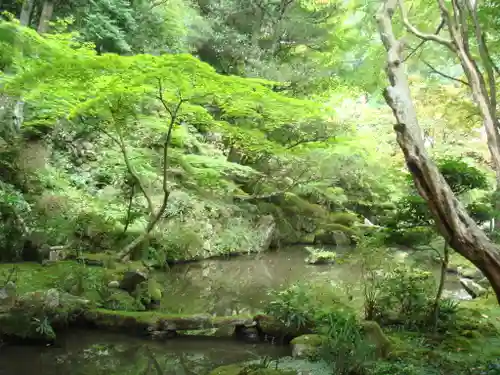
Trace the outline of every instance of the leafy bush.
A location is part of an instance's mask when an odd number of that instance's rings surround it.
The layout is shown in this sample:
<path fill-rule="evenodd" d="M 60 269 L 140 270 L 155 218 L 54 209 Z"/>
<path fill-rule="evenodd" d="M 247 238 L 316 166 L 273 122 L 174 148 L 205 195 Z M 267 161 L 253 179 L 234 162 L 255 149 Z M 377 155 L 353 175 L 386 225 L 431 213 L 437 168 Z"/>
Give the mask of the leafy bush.
<path fill-rule="evenodd" d="M 425 314 L 428 310 L 429 304 L 433 297 L 433 292 L 435 288 L 433 273 L 402 265 L 385 274 L 379 298 L 379 306 L 385 308 L 379 312 L 379 317 L 388 316 L 391 312 L 404 319 L 404 323 L 410 325 L 419 323 L 427 318 Z"/>
<path fill-rule="evenodd" d="M 270 315 L 276 318 L 286 326 L 298 329 L 311 326 L 314 322 L 314 310 L 311 310 L 311 306 L 312 300 L 311 295 L 307 290 L 307 286 L 299 284 L 293 284 L 289 287 L 282 290 L 270 291 L 268 294 L 271 299 L 266 307 L 265 312 Z"/>
<path fill-rule="evenodd" d="M 79 264 L 79 265 L 72 267 L 61 274 L 58 279 L 54 282 L 54 286 L 76 296 L 81 296 L 90 291 L 96 291 L 102 282 L 102 274 L 100 269 L 87 266 L 83 264 Z"/>
<path fill-rule="evenodd" d="M 398 266 L 387 272 L 373 272 L 371 279 L 364 282 L 371 283 L 370 287 L 374 291 L 370 294 L 370 298 L 365 298 L 365 309 L 368 313 L 367 319 L 374 319 L 382 323 L 402 325 L 409 329 L 424 328 L 428 325 L 435 299 L 436 284 L 433 274 L 429 272 L 403 264 Z M 438 318 L 438 325 L 445 329 L 453 324 L 458 310 L 457 304 L 445 299 L 440 301 L 440 312 Z"/>
<path fill-rule="evenodd" d="M 24 198 L 22 194 L 11 185 L 0 181 L 0 261 L 11 261 L 20 259 L 26 233 L 29 229 L 28 224 L 31 224 L 29 220 L 29 216 L 31 212 L 31 208 Z"/>
<path fill-rule="evenodd" d="M 437 162 L 440 171 L 452 190 L 456 194 L 462 194 L 467 191 L 474 189 L 488 189 L 488 182 L 486 174 L 477 168 L 458 158 L 443 158 Z"/>
<path fill-rule="evenodd" d="M 294 284 L 289 287 L 278 291 L 272 291 L 269 295 L 273 298 L 266 308 L 266 313 L 276 318 L 288 327 L 298 329 L 306 327 L 311 328 L 324 337 L 324 342 L 320 352 L 321 357 L 333 366 L 334 374 L 360 374 L 366 361 L 372 357 L 374 353 L 373 348 L 365 341 L 362 329 L 357 316 L 354 310 L 341 301 L 336 290 L 330 285 L 326 288 L 318 288 L 310 284 Z"/>
<path fill-rule="evenodd" d="M 435 236 L 435 232 L 432 227 L 419 226 L 414 227 L 400 228 L 393 229 L 389 229 L 383 232 L 385 236 L 385 240 L 387 244 L 395 244 L 409 247 L 413 247 L 421 245 L 429 244 Z"/>

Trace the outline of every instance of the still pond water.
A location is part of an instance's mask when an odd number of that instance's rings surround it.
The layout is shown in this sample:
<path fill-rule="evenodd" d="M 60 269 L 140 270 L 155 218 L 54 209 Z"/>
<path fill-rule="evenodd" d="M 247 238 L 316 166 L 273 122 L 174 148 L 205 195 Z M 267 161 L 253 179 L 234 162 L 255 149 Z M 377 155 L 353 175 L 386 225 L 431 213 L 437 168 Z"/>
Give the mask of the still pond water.
<path fill-rule="evenodd" d="M 261 358 L 265 356 L 276 358 L 290 355 L 289 348 L 272 346 L 267 344 L 255 345 L 239 342 L 199 338 L 185 338 L 164 342 L 156 342 L 96 331 L 73 331 L 59 337 L 57 347 L 36 347 L 12 346 L 0 348 L 0 375 L 145 375 L 150 353 L 154 356 L 166 371 L 164 375 L 205 375 L 214 368 L 221 365 Z M 265 303 L 267 290 L 300 281 L 349 282 L 359 279 L 359 269 L 348 263 L 333 265 L 307 265 L 304 261 L 306 254 L 303 248 L 297 247 L 275 252 L 236 257 L 225 260 L 212 260 L 173 267 L 169 272 L 157 276 L 165 290 L 162 308 L 173 313 L 206 313 L 225 315 L 256 312 Z M 449 291 L 460 294 L 461 289 L 456 279 L 450 276 L 446 287 Z"/>

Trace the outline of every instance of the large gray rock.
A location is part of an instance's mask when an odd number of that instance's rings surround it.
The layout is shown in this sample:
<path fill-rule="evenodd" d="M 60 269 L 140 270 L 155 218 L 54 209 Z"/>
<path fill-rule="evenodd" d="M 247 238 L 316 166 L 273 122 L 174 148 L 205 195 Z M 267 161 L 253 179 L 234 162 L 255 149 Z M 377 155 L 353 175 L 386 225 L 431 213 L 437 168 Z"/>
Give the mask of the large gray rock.
<path fill-rule="evenodd" d="M 8 281 L 4 287 L 0 288 L 0 306 L 4 305 L 8 305 L 10 303 L 15 299 L 16 293 L 16 285 L 12 281 Z"/>
<path fill-rule="evenodd" d="M 130 293 L 134 292 L 137 286 L 148 279 L 148 275 L 144 271 L 138 270 L 133 271 L 128 271 L 124 274 L 123 278 L 120 282 L 120 288 Z"/>
<path fill-rule="evenodd" d="M 338 246 L 343 247 L 348 246 L 351 244 L 351 240 L 350 239 L 346 234 L 346 233 L 339 231 L 335 231 L 332 233 L 335 243 L 335 245 Z"/>
<path fill-rule="evenodd" d="M 261 241 L 257 245 L 255 250 L 259 252 L 268 250 L 273 240 L 275 234 L 276 228 L 276 223 L 272 215 L 267 215 L 260 218 L 257 224 L 257 230 L 261 237 Z"/>
<path fill-rule="evenodd" d="M 461 277 L 476 280 L 478 280 L 484 277 L 484 276 L 480 270 L 476 268 L 468 268 L 458 267 L 458 273 Z"/>
<path fill-rule="evenodd" d="M 290 343 L 292 347 L 292 356 L 295 358 L 308 358 L 317 356 L 324 339 L 322 336 L 315 334 L 307 334 L 294 338 Z"/>
<path fill-rule="evenodd" d="M 472 298 L 476 298 L 482 296 L 488 291 L 480 285 L 478 284 L 474 281 L 470 279 L 464 278 L 460 278 L 460 283 L 465 290 L 470 294 Z"/>

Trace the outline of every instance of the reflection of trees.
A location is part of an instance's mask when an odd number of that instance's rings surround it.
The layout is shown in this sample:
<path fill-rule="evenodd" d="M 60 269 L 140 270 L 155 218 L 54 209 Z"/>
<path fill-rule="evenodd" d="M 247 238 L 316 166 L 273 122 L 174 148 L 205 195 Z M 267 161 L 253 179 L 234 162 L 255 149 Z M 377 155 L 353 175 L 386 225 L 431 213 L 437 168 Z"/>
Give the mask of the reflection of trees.
<path fill-rule="evenodd" d="M 257 309 L 261 308 L 263 300 L 267 299 L 266 292 L 267 288 L 278 288 L 302 279 L 321 278 L 323 273 L 334 279 L 342 279 L 348 277 L 353 277 L 351 267 L 309 268 L 304 263 L 304 253 L 300 251 L 292 251 L 280 254 L 272 254 L 258 255 L 227 260 L 210 260 L 194 264 L 173 267 L 170 273 L 157 276 L 165 279 L 166 291 L 165 303 L 161 304 L 171 312 L 182 313 L 208 313 L 222 315 L 252 313 Z"/>
<path fill-rule="evenodd" d="M 242 345 L 235 346 L 234 342 L 201 340 L 179 340 L 175 342 L 147 342 L 126 338 L 115 337 L 112 342 L 81 347 L 82 336 L 78 336 L 76 343 L 79 348 L 65 348 L 64 353 L 55 349 L 43 353 L 41 362 L 33 361 L 31 372 L 38 374 L 55 375 L 192 375 L 206 374 L 214 368 L 228 363 L 239 362 L 256 359 L 261 356 L 269 354 L 269 350 L 276 350 L 276 355 L 283 354 L 278 347 L 272 349 L 268 346 L 255 346 Z M 116 338 L 121 341 L 116 343 Z"/>

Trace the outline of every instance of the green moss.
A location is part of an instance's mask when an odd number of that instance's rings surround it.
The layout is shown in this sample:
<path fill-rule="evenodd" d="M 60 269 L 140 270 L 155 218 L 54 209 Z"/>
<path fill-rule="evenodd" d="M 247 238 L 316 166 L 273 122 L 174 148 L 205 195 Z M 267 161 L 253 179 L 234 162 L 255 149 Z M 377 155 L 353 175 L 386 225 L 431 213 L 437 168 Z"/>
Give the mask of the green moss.
<path fill-rule="evenodd" d="M 303 244 L 313 244 L 315 239 L 315 235 L 314 233 L 311 233 L 301 236 L 299 242 Z"/>
<path fill-rule="evenodd" d="M 309 334 L 305 335 L 302 335 L 295 338 L 290 342 L 292 345 L 305 344 L 314 347 L 320 347 L 324 341 L 324 340 L 323 336 L 316 334 Z"/>
<path fill-rule="evenodd" d="M 111 310 L 130 311 L 139 311 L 144 310 L 144 306 L 136 299 L 127 292 L 123 290 L 118 289 L 110 290 L 110 294 L 102 301 L 102 306 L 106 308 Z"/>
<path fill-rule="evenodd" d="M 319 354 L 319 350 L 325 342 L 325 338 L 323 336 L 315 334 L 307 334 L 309 335 L 304 335 L 294 338 L 290 343 L 292 346 L 292 354 L 294 358 L 309 358 L 313 359 L 317 358 Z"/>
<path fill-rule="evenodd" d="M 65 283 L 69 276 L 78 274 L 83 266 L 73 261 L 63 261 L 59 262 L 44 265 L 27 262 L 7 264 L 0 264 L 0 272 L 3 274 L 9 273 L 13 267 L 16 269 L 15 276 L 16 287 L 18 294 L 22 294 L 33 291 L 54 288 L 59 288 L 64 289 Z M 97 279 L 105 274 L 105 270 L 100 268 L 93 268 L 88 272 L 91 272 L 93 278 Z"/>
<path fill-rule="evenodd" d="M 306 247 L 306 249 L 309 253 L 309 256 L 305 259 L 306 263 L 313 264 L 327 264 L 336 262 L 337 256 L 336 252 L 328 251 L 326 251 L 322 249 L 318 249 L 310 247 Z"/>
<path fill-rule="evenodd" d="M 162 331 L 167 330 L 189 331 L 216 328 L 227 325 L 248 325 L 252 323 L 251 317 L 238 317 L 234 316 L 228 317 L 214 317 L 207 315 L 167 314 L 155 311 L 116 311 L 104 309 L 94 309 L 85 313 L 86 320 L 104 329 L 115 330 L 119 331 L 124 330 L 143 331 L 149 329 Z"/>
<path fill-rule="evenodd" d="M 335 212 L 337 213 L 332 213 L 328 216 L 328 220 L 331 222 L 346 228 L 353 226 L 355 223 L 359 221 L 359 218 L 355 214 L 347 212 Z"/>
<path fill-rule="evenodd" d="M 254 318 L 257 323 L 259 328 L 261 332 L 272 337 L 281 338 L 288 336 L 295 337 L 311 333 L 310 327 L 301 327 L 300 329 L 294 326 L 288 326 L 283 323 L 277 319 L 271 316 L 263 315 L 259 315 Z"/>
<path fill-rule="evenodd" d="M 468 260 L 462 256 L 456 253 L 452 253 L 450 256 L 449 265 L 448 263 L 449 268 L 456 269 L 459 267 L 475 269 L 476 267 Z"/>

